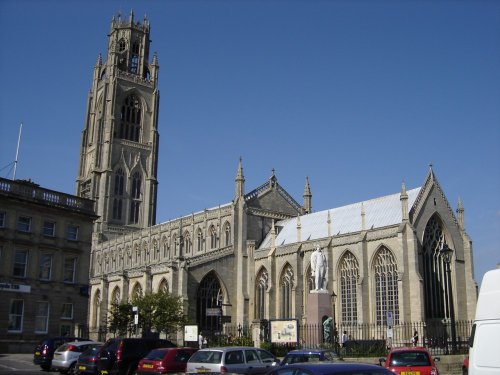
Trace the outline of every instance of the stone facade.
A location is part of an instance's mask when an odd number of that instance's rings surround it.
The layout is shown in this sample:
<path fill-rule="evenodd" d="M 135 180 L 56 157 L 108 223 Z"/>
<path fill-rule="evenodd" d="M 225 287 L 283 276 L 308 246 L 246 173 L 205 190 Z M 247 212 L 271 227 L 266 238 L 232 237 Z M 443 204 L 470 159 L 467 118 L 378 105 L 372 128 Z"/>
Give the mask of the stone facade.
<path fill-rule="evenodd" d="M 0 304 L 0 352 L 31 352 L 40 339 L 48 335 L 57 336 L 65 334 L 83 336 L 87 336 L 88 290 L 88 270 L 90 263 L 90 253 L 94 214 L 94 202 L 89 200 L 42 188 L 30 182 L 16 181 L 0 178 L 0 299 L 5 302 Z"/>
<path fill-rule="evenodd" d="M 313 285 L 310 268 L 310 257 L 316 245 L 323 247 L 328 263 L 327 288 L 331 296 L 334 321 L 340 324 L 370 324 L 387 325 L 389 318 L 397 323 L 418 321 L 439 322 L 450 318 L 450 292 L 452 296 L 456 319 L 473 319 L 477 294 L 473 277 L 472 243 L 464 228 L 464 211 L 460 201 L 454 213 L 431 167 L 422 186 L 407 191 L 404 185 L 394 194 L 313 213 L 310 184 L 306 178 L 302 206 L 280 185 L 274 172 L 262 185 L 246 193 L 242 162 L 238 166 L 235 181 L 235 195 L 219 206 L 155 225 L 156 193 L 158 96 L 156 86 L 158 67 L 156 55 L 151 64 L 147 64 L 149 23 L 134 23 L 132 14 L 127 22 L 113 20 L 106 64 L 96 64 L 82 151 L 79 178 L 79 195 L 86 196 L 88 192 L 97 201 L 100 218 L 95 228 L 90 270 L 91 292 L 89 326 L 96 338 L 104 339 L 111 303 L 131 301 L 135 295 L 163 290 L 183 298 L 186 315 L 203 330 L 222 330 L 224 323 L 258 326 L 263 319 L 296 319 L 307 323 L 307 297 Z M 125 123 L 134 127 L 142 136 L 125 138 L 117 132 L 123 122 L 123 104 L 131 92 L 144 109 L 136 122 Z M 134 35 L 139 39 L 140 64 L 150 75 L 131 72 L 128 48 Z M 445 243 L 454 250 L 451 268 L 452 289 L 445 282 L 448 275 L 440 252 Z M 139 217 L 131 215 L 137 189 L 145 194 L 140 204 Z M 221 310 L 222 318 L 210 315 L 214 308 Z M 106 101 L 110 103 L 102 114 L 97 114 Z M 121 200 L 124 204 L 121 212 L 115 202 Z M 102 130 L 92 132 L 92 125 Z M 141 179 L 133 180 L 138 171 Z M 89 134 L 104 135 L 96 138 Z"/>
<path fill-rule="evenodd" d="M 77 196 L 96 200 L 96 211 L 99 216 L 95 223 L 95 232 L 105 239 L 155 224 L 157 195 L 158 119 L 159 91 L 157 86 L 159 66 L 157 56 L 149 64 L 150 27 L 146 18 L 143 23 L 135 22 L 132 12 L 127 20 L 113 19 L 109 36 L 107 57 L 104 64 L 99 54 L 94 70 L 92 84 L 88 99 L 85 126 L 82 135 L 82 144 L 77 181 Z"/>

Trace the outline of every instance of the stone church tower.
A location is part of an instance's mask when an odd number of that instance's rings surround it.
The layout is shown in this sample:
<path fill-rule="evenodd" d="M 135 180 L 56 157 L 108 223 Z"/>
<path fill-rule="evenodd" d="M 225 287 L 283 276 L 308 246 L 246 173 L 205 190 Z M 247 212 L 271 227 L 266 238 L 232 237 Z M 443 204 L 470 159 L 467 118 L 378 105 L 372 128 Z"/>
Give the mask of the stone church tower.
<path fill-rule="evenodd" d="M 114 18 L 111 23 L 106 60 L 103 64 L 100 54 L 94 67 L 92 86 L 88 97 L 86 121 L 82 136 L 79 170 L 77 180 L 77 195 L 96 200 L 96 213 L 100 216 L 95 225 L 94 232 L 100 234 L 99 240 L 109 239 L 121 234 L 154 225 L 156 220 L 158 146 L 159 141 L 158 124 L 159 93 L 158 88 L 158 74 L 159 68 L 156 53 L 149 64 L 150 40 L 150 25 L 146 18 L 141 22 L 135 21 L 132 11 L 128 19 Z"/>

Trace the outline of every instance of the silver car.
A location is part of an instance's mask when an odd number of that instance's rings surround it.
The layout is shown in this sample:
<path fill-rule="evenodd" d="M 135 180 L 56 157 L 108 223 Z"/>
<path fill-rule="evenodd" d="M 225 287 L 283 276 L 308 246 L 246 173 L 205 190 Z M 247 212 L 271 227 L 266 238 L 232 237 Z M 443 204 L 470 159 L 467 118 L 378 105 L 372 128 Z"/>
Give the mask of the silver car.
<path fill-rule="evenodd" d="M 278 361 L 273 354 L 263 349 L 252 347 L 220 347 L 218 348 L 211 348 L 201 349 L 192 355 L 188 361 L 186 369 L 186 374 L 204 373 L 219 373 L 256 374 L 264 374 L 274 366 L 278 365 Z"/>
<path fill-rule="evenodd" d="M 93 347 L 102 345 L 102 343 L 91 341 L 72 341 L 64 344 L 58 347 L 54 353 L 54 356 L 52 362 L 52 368 L 62 373 L 68 373 L 72 375 L 76 373 L 75 370 L 75 366 L 78 358 L 80 354 L 86 350 Z"/>

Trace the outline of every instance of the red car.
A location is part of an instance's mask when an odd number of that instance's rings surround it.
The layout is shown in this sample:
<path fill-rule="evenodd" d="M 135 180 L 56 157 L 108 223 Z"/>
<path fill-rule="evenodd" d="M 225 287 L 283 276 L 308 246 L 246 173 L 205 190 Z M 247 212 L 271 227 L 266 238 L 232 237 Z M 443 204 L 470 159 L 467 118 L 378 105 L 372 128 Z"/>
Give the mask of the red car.
<path fill-rule="evenodd" d="M 152 350 L 139 362 L 136 372 L 137 375 L 155 375 L 171 373 L 184 373 L 186 370 L 186 363 L 193 353 L 198 350 L 194 348 L 185 347 L 181 348 L 160 348 Z"/>
<path fill-rule="evenodd" d="M 462 373 L 463 375 L 467 375 L 468 374 L 469 362 L 469 356 L 466 356 L 464 359 L 462 366 Z"/>
<path fill-rule="evenodd" d="M 379 358 L 380 365 L 390 370 L 397 375 L 439 375 L 435 362 L 440 361 L 439 357 L 433 358 L 427 349 L 423 347 L 400 347 L 391 349 L 386 358 Z"/>

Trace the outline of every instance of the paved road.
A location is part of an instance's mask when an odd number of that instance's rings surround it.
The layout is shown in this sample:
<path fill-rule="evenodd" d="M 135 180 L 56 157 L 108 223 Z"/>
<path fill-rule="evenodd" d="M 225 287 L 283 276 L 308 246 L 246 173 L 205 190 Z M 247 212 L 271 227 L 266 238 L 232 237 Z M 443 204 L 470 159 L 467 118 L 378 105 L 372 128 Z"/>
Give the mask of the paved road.
<path fill-rule="evenodd" d="M 0 374 L 28 375 L 39 375 L 50 374 L 54 375 L 59 374 L 54 372 L 50 373 L 41 370 L 40 366 L 33 364 L 33 354 L 0 354 Z"/>

